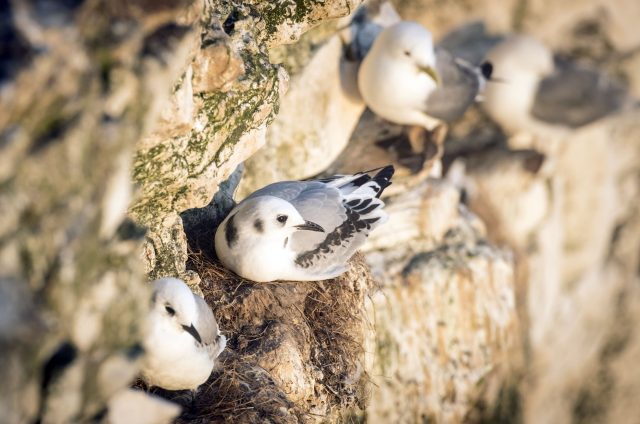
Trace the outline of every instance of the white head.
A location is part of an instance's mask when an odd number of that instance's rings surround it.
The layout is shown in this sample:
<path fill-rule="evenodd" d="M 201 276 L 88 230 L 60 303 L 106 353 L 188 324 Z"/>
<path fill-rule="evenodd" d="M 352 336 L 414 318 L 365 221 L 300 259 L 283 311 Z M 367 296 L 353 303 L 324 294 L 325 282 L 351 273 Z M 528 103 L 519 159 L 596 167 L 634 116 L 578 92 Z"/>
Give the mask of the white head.
<path fill-rule="evenodd" d="M 496 81 L 487 83 L 483 96 L 484 100 L 482 106 L 496 122 L 500 124 L 508 133 L 514 133 L 526 129 L 530 120 L 530 110 L 536 95 L 539 83 L 544 77 L 552 73 L 554 68 L 553 54 L 545 46 L 531 37 L 523 35 L 516 35 L 510 37 L 496 46 L 487 54 L 486 59 L 493 64 L 493 72 L 492 76 Z"/>
<path fill-rule="evenodd" d="M 201 343 L 202 339 L 195 326 L 197 319 L 197 308 L 196 301 L 192 292 L 186 284 L 181 280 L 174 278 L 162 278 L 153 283 L 154 288 L 152 299 L 152 314 L 163 318 L 178 330 L 183 330 L 192 335 L 197 342 Z"/>
<path fill-rule="evenodd" d="M 231 212 L 224 230 L 225 241 L 229 247 L 233 247 L 236 241 L 249 239 L 254 243 L 261 241 L 286 246 L 289 238 L 295 231 L 310 231 L 325 232 L 321 226 L 313 222 L 305 220 L 293 205 L 287 201 L 273 196 L 259 196 L 242 202 Z"/>
<path fill-rule="evenodd" d="M 539 79 L 551 73 L 554 67 L 553 55 L 547 47 L 532 37 L 524 35 L 513 35 L 493 48 L 487 55 L 486 59 L 493 64 L 493 76 L 507 81 L 512 78 L 524 75 L 532 76 Z"/>
<path fill-rule="evenodd" d="M 396 61 L 416 68 L 417 71 L 423 72 L 433 79 L 436 85 L 440 85 L 440 77 L 436 70 L 436 58 L 433 43 L 432 35 L 428 30 L 418 23 L 410 21 L 402 21 L 386 28 L 378 37 L 373 45 L 372 50 L 377 50 L 376 54 L 384 54 Z"/>

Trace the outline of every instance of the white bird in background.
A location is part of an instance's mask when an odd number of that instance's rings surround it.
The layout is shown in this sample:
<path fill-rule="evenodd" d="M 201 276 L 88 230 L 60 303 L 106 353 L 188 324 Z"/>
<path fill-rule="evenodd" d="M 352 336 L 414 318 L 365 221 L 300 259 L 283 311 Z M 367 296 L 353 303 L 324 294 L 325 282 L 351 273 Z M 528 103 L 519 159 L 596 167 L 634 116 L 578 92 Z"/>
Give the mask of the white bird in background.
<path fill-rule="evenodd" d="M 387 166 L 371 177 L 366 172 L 353 175 L 338 175 L 324 179 L 304 181 L 288 181 L 271 184 L 253 193 L 236 206 L 217 229 L 215 237 L 215 246 L 218 257 L 225 266 L 244 278 L 259 282 L 265 282 L 277 280 L 312 281 L 334 278 L 348 270 L 347 262 L 373 229 L 389 219 L 383 209 L 384 203 L 378 198 L 389 184 L 394 171 L 393 166 Z"/>
<path fill-rule="evenodd" d="M 487 62 L 480 67 L 476 67 L 460 59 L 456 59 L 443 49 L 434 48 L 431 32 L 416 22 L 402 21 L 383 30 L 375 40 L 359 69 L 358 84 L 360 92 L 367 106 L 379 116 L 397 124 L 419 126 L 431 131 L 443 122 L 453 121 L 461 117 L 469 106 L 474 103 L 491 75 L 491 65 Z M 410 141 L 415 152 L 420 152 L 422 148 L 410 134 Z"/>
<path fill-rule="evenodd" d="M 510 136 L 523 131 L 536 135 L 558 135 L 597 120 L 623 107 L 629 100 L 624 88 L 598 72 L 565 59 L 555 58 L 550 50 L 541 43 L 531 37 L 523 35 L 513 35 L 490 50 L 486 58 L 493 64 L 495 77 L 503 82 L 499 84 L 492 84 L 485 89 L 482 107 Z"/>
<path fill-rule="evenodd" d="M 212 311 L 203 299 L 193 293 L 183 281 L 175 278 L 164 278 L 155 281 L 148 330 L 144 341 L 145 353 L 142 363 L 142 377 L 151 386 L 156 386 L 169 390 L 194 390 L 208 379 L 213 369 L 215 360 L 226 346 L 226 338 L 220 332 Z"/>

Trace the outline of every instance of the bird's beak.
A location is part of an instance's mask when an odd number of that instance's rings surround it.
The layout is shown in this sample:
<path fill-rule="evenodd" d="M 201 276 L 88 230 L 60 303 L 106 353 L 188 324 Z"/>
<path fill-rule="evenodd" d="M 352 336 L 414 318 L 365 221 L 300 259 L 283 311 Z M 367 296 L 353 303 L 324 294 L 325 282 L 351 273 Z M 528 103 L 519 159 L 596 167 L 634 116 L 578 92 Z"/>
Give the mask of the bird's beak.
<path fill-rule="evenodd" d="M 325 232 L 325 230 L 319 225 L 313 222 L 309 221 L 305 221 L 305 223 L 300 225 L 297 225 L 294 227 L 300 230 L 305 230 L 319 232 Z"/>
<path fill-rule="evenodd" d="M 425 73 L 431 77 L 434 81 L 436 84 L 436 86 L 441 86 L 442 81 L 440 76 L 436 69 L 430 66 L 418 66 L 418 67 L 420 71 Z"/>
<path fill-rule="evenodd" d="M 198 343 L 202 343 L 201 337 L 200 336 L 198 332 L 193 325 L 192 323 L 190 326 L 188 326 L 182 325 L 182 328 L 187 332 L 194 337 L 194 338 Z"/>

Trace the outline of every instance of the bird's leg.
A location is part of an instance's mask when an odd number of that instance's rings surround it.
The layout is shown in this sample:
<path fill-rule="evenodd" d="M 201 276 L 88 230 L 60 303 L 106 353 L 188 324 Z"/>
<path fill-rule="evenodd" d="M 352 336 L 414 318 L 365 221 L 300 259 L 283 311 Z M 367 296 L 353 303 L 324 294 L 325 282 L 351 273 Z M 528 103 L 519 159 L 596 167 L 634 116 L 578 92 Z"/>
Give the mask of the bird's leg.
<path fill-rule="evenodd" d="M 439 124 L 431 130 L 429 130 L 421 126 L 416 126 L 404 127 L 403 133 L 384 139 L 377 141 L 376 145 L 388 151 L 395 156 L 398 164 L 409 169 L 412 175 L 422 174 L 431 175 L 432 171 L 438 176 L 437 168 L 436 164 L 442 156 L 443 150 L 443 145 L 447 130 L 446 124 Z"/>
<path fill-rule="evenodd" d="M 437 178 L 441 176 L 441 160 L 444 150 L 443 145 L 448 129 L 447 124 L 439 124 L 431 130 L 416 126 L 412 127 L 408 130 L 408 138 L 414 152 L 412 162 L 415 166 L 411 168 L 414 175 L 419 175 L 435 177 Z"/>
<path fill-rule="evenodd" d="M 421 154 L 424 152 L 425 142 L 425 135 L 429 133 L 424 127 L 413 125 L 408 128 L 407 133 L 408 140 L 410 145 L 412 149 L 415 154 Z"/>
<path fill-rule="evenodd" d="M 445 124 L 440 124 L 432 130 L 427 132 L 426 136 L 424 139 L 423 151 L 424 163 L 424 170 L 432 177 L 441 177 L 442 171 L 441 159 L 444 152 L 444 143 L 448 130 L 448 126 Z"/>

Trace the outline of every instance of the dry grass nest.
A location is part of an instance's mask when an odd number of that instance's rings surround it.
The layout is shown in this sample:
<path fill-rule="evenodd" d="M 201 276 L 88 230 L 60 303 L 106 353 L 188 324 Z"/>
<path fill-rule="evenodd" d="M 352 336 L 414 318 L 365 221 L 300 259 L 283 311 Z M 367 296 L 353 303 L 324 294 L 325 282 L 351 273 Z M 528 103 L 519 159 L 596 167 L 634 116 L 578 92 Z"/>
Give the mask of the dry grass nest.
<path fill-rule="evenodd" d="M 156 389 L 156 393 L 180 403 L 185 410 L 177 422 L 295 423 L 300 422 L 344 420 L 353 413 L 364 409 L 367 396 L 368 377 L 364 371 L 364 337 L 368 324 L 364 309 L 364 300 L 370 290 L 372 279 L 362 257 L 356 254 L 351 262 L 351 270 L 336 279 L 318 282 L 290 282 L 256 283 L 242 278 L 223 267 L 210 252 L 190 252 L 188 267 L 201 275 L 201 289 L 229 342 L 209 380 L 199 388 L 195 397 L 186 392 L 168 392 Z"/>

